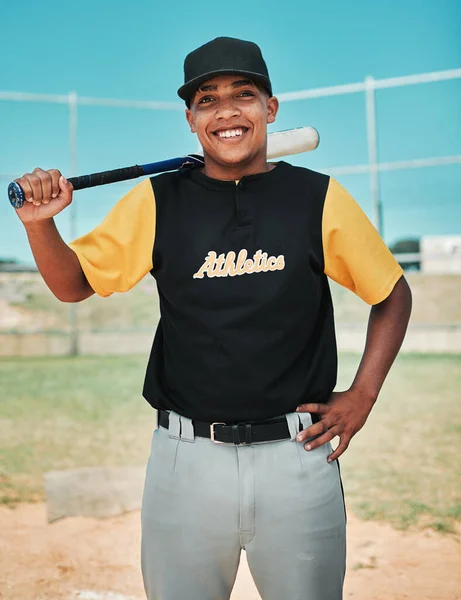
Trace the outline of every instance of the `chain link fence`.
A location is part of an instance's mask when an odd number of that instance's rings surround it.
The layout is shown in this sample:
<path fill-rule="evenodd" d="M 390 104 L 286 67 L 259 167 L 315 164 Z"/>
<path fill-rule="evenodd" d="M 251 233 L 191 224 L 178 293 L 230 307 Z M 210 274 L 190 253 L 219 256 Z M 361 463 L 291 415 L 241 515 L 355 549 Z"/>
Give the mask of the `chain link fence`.
<path fill-rule="evenodd" d="M 321 132 L 320 148 L 311 154 L 292 156 L 291 162 L 335 176 L 355 196 L 403 266 L 415 272 L 408 274 L 414 291 L 415 308 L 406 348 L 417 351 L 461 351 L 461 315 L 458 303 L 450 301 L 461 293 L 461 147 L 461 114 L 458 100 L 461 95 L 461 69 L 383 79 L 367 77 L 363 82 L 277 94 L 281 104 L 276 129 L 313 125 Z M 73 91 L 68 94 L 34 94 L 0 91 L 0 152 L 2 168 L 0 182 L 6 190 L 7 182 L 35 167 L 39 156 L 42 168 L 56 167 L 69 176 L 188 154 L 197 150 L 196 138 L 192 141 L 179 113 L 185 109 L 181 103 L 83 97 Z M 66 306 L 55 300 L 36 274 L 17 264 L 4 265 L 0 278 L 0 355 L 147 352 L 159 314 L 154 282 L 146 279 L 129 294 L 106 300 L 92 298 L 81 305 Z M 134 184 L 130 181 L 98 189 L 79 192 L 78 200 L 56 220 L 67 241 L 96 226 L 116 200 Z M 362 350 L 363 346 L 368 308 L 333 285 L 340 349 Z M 5 217 L 4 230 L 12 256 L 23 256 L 27 241 L 14 211 Z M 427 119 L 422 123 L 413 115 L 412 106 L 427 103 Z M 27 144 L 14 133 L 19 122 L 32 132 Z M 407 111 L 397 130 L 392 120 L 395 110 Z M 448 214 L 449 231 L 436 220 L 441 210 Z M 100 148 L 101 164 L 94 165 L 94 148 Z M 429 223 L 429 236 L 420 237 L 419 231 Z M 393 241 L 386 233 L 393 232 Z"/>

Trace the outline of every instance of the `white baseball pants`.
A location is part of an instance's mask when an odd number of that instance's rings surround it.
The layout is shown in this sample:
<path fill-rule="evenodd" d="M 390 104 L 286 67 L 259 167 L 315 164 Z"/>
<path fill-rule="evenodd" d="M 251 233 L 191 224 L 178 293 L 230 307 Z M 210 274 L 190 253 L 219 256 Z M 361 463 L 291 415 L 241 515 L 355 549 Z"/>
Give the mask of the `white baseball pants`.
<path fill-rule="evenodd" d="M 309 413 L 291 413 L 286 415 L 292 439 L 248 445 L 216 444 L 209 439 L 194 437 L 191 421 L 171 411 L 169 429 L 157 428 L 153 435 L 151 455 L 148 462 L 142 509 L 142 572 L 148 600 L 228 600 L 234 585 L 242 549 L 246 551 L 248 564 L 262 600 L 341 600 L 345 568 L 345 514 L 341 482 L 337 463 L 326 463 L 332 447 L 328 444 L 309 452 L 294 439 L 302 423 L 304 429 L 312 423 Z"/>

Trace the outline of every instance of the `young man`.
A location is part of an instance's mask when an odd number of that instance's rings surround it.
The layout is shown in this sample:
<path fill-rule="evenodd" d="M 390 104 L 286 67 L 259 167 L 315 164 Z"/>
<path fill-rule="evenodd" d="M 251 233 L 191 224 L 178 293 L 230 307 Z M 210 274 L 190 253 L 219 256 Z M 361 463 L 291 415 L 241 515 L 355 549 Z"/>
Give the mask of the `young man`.
<path fill-rule="evenodd" d="M 217 38 L 186 56 L 184 84 L 177 93 L 187 104 L 186 117 L 192 132 L 196 132 L 204 150 L 204 169 L 169 173 L 143 181 L 115 206 L 101 225 L 67 247 L 60 237 L 51 218 L 71 202 L 72 186 L 57 172 L 36 170 L 18 180 L 30 201 L 20 211 L 38 267 L 50 288 L 61 301 L 80 301 L 94 293 L 104 296 L 129 289 L 150 271 L 156 279 L 160 298 L 161 316 L 147 369 L 143 395 L 159 412 L 159 426 L 155 431 L 147 471 L 142 513 L 142 569 L 148 600 L 226 600 L 231 594 L 242 548 L 246 550 L 249 566 L 263 600 L 340 600 L 345 570 L 345 514 L 337 459 L 364 424 L 404 338 L 411 308 L 411 295 L 401 269 L 354 199 L 332 178 L 282 161 L 271 165 L 266 159 L 267 124 L 275 121 L 278 108 L 264 60 L 257 45 L 233 38 Z M 332 305 L 327 275 L 372 304 L 364 356 L 350 389 L 335 393 L 337 362 Z M 338 448 L 333 453 L 329 441 L 339 436 Z"/>

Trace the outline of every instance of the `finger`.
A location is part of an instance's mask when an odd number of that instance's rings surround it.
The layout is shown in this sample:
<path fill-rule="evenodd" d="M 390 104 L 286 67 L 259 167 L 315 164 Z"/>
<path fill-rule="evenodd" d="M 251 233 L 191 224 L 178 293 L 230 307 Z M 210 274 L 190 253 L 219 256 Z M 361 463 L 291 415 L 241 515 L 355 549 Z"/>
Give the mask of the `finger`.
<path fill-rule="evenodd" d="M 28 176 L 32 175 L 30 173 L 26 173 L 23 177 L 16 179 L 15 182 L 18 183 L 21 188 L 22 189 L 25 196 L 25 200 L 28 202 L 32 202 L 33 198 L 33 193 L 32 188 L 28 180 Z"/>
<path fill-rule="evenodd" d="M 329 413 L 330 408 L 327 404 L 315 403 L 308 403 L 306 404 L 302 404 L 297 407 L 296 412 L 308 412 L 317 414 L 321 415 Z"/>
<path fill-rule="evenodd" d="M 51 196 L 53 199 L 57 197 L 60 191 L 59 182 L 61 175 L 60 171 L 56 169 L 52 169 L 47 172 L 50 174 L 52 182 L 52 192 Z"/>
<path fill-rule="evenodd" d="M 328 462 L 331 462 L 339 458 L 347 449 L 349 445 L 351 437 L 344 437 L 344 434 L 341 439 L 340 443 L 333 453 L 327 458 Z"/>
<path fill-rule="evenodd" d="M 43 197 L 41 183 L 40 178 L 36 175 L 35 171 L 27 177 L 29 183 L 32 189 L 32 194 L 33 198 L 32 201 L 34 205 L 40 205 Z"/>
<path fill-rule="evenodd" d="M 309 442 L 304 446 L 307 451 L 310 451 L 331 441 L 337 434 L 337 427 L 333 427 L 314 440 Z"/>
<path fill-rule="evenodd" d="M 47 204 L 51 201 L 52 187 L 52 179 L 50 173 L 41 169 L 36 168 L 33 173 L 40 179 L 42 191 L 42 204 Z"/>
<path fill-rule="evenodd" d="M 324 433 L 328 430 L 328 426 L 326 425 L 325 421 L 320 421 L 310 426 L 301 432 L 296 437 L 297 441 L 305 441 L 313 437 L 318 436 Z"/>

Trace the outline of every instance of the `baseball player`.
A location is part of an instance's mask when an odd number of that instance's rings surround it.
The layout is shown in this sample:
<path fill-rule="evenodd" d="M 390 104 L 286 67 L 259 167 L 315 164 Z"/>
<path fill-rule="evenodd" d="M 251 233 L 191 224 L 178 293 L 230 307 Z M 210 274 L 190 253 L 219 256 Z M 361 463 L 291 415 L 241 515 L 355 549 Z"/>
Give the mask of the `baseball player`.
<path fill-rule="evenodd" d="M 146 475 L 142 512 L 142 571 L 148 600 L 224 600 L 230 598 L 242 549 L 246 551 L 250 570 L 263 600 L 340 600 L 345 572 L 345 512 L 338 462 L 353 436 L 363 427 L 403 340 L 411 309 L 411 294 L 400 267 L 354 199 L 332 177 L 283 162 L 267 163 L 267 124 L 275 121 L 279 107 L 260 48 L 249 41 L 219 37 L 188 54 L 184 65 L 185 81 L 177 93 L 185 101 L 187 122 L 203 146 L 205 168 L 167 173 L 144 180 L 121 199 L 97 228 L 67 246 L 60 237 L 52 218 L 72 200 L 72 187 L 59 172 L 36 169 L 18 180 L 29 202 L 17 213 L 23 222 L 40 272 L 53 293 L 64 302 L 78 302 L 95 293 L 101 296 L 127 291 L 149 272 L 157 281 L 161 314 L 145 376 L 143 396 L 159 413 Z M 350 389 L 336 393 L 337 357 L 329 276 L 372 305 L 364 354 Z M 337 435 L 340 443 L 333 452 L 330 441 Z"/>

